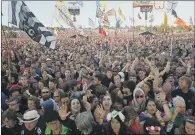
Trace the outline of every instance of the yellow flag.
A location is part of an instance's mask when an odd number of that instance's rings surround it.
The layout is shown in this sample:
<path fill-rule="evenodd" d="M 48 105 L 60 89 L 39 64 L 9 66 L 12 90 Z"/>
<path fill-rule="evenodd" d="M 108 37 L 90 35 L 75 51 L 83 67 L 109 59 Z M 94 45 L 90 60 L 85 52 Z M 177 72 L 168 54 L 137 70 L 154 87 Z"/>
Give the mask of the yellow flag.
<path fill-rule="evenodd" d="M 164 30 L 166 30 L 168 23 L 168 18 L 166 13 L 164 13 Z"/>
<path fill-rule="evenodd" d="M 108 2 L 104 1 L 102 3 L 103 8 L 105 9 L 107 7 L 107 3 Z"/>
<path fill-rule="evenodd" d="M 122 18 L 125 20 L 126 19 L 123 13 L 122 12 L 122 11 L 119 6 L 118 13 L 121 17 Z"/>
<path fill-rule="evenodd" d="M 58 35 L 58 29 L 56 28 L 54 28 L 54 35 Z"/>

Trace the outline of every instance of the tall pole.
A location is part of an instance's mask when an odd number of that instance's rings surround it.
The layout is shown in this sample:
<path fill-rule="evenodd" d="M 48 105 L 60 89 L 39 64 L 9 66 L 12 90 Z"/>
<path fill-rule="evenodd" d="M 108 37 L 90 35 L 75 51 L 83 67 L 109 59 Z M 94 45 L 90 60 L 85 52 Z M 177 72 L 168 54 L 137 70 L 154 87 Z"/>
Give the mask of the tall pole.
<path fill-rule="evenodd" d="M 147 12 L 145 12 L 145 32 L 147 29 Z"/>
<path fill-rule="evenodd" d="M 134 42 L 134 30 L 135 28 L 134 28 L 134 7 L 132 6 L 133 9 L 133 42 Z M 132 4 L 133 5 L 133 4 Z"/>

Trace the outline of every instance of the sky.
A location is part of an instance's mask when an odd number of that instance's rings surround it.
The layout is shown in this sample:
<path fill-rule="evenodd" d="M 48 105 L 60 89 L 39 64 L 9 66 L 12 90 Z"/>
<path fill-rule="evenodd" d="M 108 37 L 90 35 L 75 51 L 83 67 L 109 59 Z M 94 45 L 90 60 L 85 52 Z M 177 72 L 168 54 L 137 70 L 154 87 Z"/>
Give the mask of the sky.
<path fill-rule="evenodd" d="M 35 15 L 41 23 L 42 22 L 45 26 L 49 27 L 53 26 L 60 26 L 54 22 L 52 18 L 55 16 L 54 13 L 56 9 L 55 10 L 55 5 L 56 1 L 25 1 L 26 4 L 29 8 Z M 88 22 L 88 18 L 91 18 L 95 23 L 97 27 L 98 25 L 98 20 L 95 16 L 96 12 L 96 1 L 83 1 L 84 5 L 83 7 L 80 7 L 80 15 L 76 17 L 77 19 L 77 24 L 81 25 L 85 27 L 89 27 Z M 114 8 L 117 12 L 119 7 L 121 8 L 123 12 L 127 19 L 127 20 L 123 22 L 123 26 L 127 25 L 130 26 L 132 25 L 130 21 L 129 22 L 129 17 L 133 17 L 133 14 L 132 1 L 107 1 L 107 5 L 106 10 L 107 11 L 113 8 Z M 189 23 L 189 19 L 191 16 L 194 24 L 194 11 L 195 13 L 194 6 L 194 1 L 179 1 L 177 6 L 175 10 L 176 11 L 178 16 L 186 22 Z M 144 26 L 146 23 L 145 18 L 145 14 L 140 12 L 140 8 L 134 8 L 134 12 L 135 26 L 140 25 Z M 148 15 L 154 14 L 154 20 L 153 25 L 161 25 L 164 21 L 164 12 L 160 11 L 153 11 L 152 13 L 148 13 Z M 2 1 L 2 12 L 4 16 L 3 16 L 1 21 L 3 25 L 7 25 L 8 23 L 8 1 Z M 168 25 L 174 25 L 175 17 L 169 13 L 168 14 Z M 115 16 L 109 18 L 111 26 L 115 26 L 116 22 Z M 138 13 L 141 15 L 142 19 L 138 19 Z M 61 24 L 65 27 L 69 27 L 65 24 Z M 147 25 L 149 26 L 150 24 L 147 20 Z"/>

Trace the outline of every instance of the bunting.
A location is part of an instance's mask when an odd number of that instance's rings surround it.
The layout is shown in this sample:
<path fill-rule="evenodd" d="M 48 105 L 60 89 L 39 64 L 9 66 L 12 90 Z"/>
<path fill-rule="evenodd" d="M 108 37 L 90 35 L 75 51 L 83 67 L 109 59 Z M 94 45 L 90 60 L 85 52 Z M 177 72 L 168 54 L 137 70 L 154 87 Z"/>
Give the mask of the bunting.
<path fill-rule="evenodd" d="M 168 23 L 168 18 L 166 13 L 164 13 L 164 27 L 163 25 L 164 30 L 166 30 Z"/>
<path fill-rule="evenodd" d="M 188 26 L 187 25 L 181 18 L 177 17 L 174 23 L 182 27 L 186 30 L 190 30 L 190 27 Z"/>
<path fill-rule="evenodd" d="M 124 21 L 126 19 L 121 9 L 120 10 L 120 6 L 118 9 L 118 13 L 121 17 Z"/>

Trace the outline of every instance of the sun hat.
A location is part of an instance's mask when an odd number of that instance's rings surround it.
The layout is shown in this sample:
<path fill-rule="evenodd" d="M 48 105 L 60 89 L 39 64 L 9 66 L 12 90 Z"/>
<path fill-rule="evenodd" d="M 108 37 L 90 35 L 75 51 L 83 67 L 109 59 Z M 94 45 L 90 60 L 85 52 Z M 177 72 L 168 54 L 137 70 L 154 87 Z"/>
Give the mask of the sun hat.
<path fill-rule="evenodd" d="M 22 123 L 28 123 L 38 120 L 40 116 L 36 110 L 33 110 L 29 111 L 24 114 L 22 119 L 21 120 Z"/>

